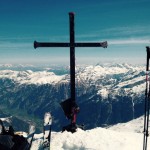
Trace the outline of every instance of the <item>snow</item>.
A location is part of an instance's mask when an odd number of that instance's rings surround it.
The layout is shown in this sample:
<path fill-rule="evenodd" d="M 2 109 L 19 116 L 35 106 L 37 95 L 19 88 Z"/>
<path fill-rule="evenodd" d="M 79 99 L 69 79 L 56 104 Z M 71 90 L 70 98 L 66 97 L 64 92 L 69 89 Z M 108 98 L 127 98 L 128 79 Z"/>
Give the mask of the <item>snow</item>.
<path fill-rule="evenodd" d="M 143 116 L 139 118 L 134 120 L 127 123 L 118 124 L 107 129 L 99 127 L 91 130 L 88 130 L 84 131 L 80 129 L 78 129 L 76 133 L 72 134 L 72 133 L 66 131 L 62 133 L 63 132 L 52 132 L 51 141 L 51 147 L 49 148 L 56 150 L 141 150 L 143 145 L 143 136 L 142 132 L 143 128 Z M 42 142 L 42 134 L 35 134 L 35 139 L 32 146 L 31 150 L 36 150 L 41 149 L 40 146 Z M 148 148 L 150 148 L 150 142 L 148 138 Z"/>
<path fill-rule="evenodd" d="M 100 90 L 96 93 L 99 95 L 99 93 L 102 97 L 104 99 L 108 98 L 108 93 L 109 93 L 106 88 L 104 88 Z"/>
<path fill-rule="evenodd" d="M 87 67 L 86 67 L 84 71 L 80 73 L 80 76 L 83 77 L 87 77 L 87 76 L 91 78 L 98 78 L 102 76 L 114 74 L 118 74 L 125 73 L 129 71 L 130 70 L 124 67 L 122 68 L 115 66 L 110 66 L 112 67 L 108 66 L 110 67 L 104 66 L 106 67 L 100 66 L 89 66 Z"/>
<path fill-rule="evenodd" d="M 144 122 L 144 116 L 142 116 L 136 119 L 134 119 L 126 123 L 119 123 L 116 125 L 110 127 L 108 128 L 115 131 L 124 132 L 130 132 L 139 133 L 143 133 L 144 127 L 143 128 Z M 150 125 L 149 126 L 150 128 Z"/>
<path fill-rule="evenodd" d="M 118 86 L 118 87 L 122 87 L 129 84 L 133 84 L 140 81 L 145 80 L 145 76 L 142 76 L 135 78 L 131 80 L 119 83 Z"/>
<path fill-rule="evenodd" d="M 0 118 L 1 121 L 2 119 L 3 123 L 5 121 L 9 123 L 11 123 L 11 120 L 12 116 L 4 118 Z"/>
<path fill-rule="evenodd" d="M 0 67 L 9 67 L 7 68 L 14 66 L 11 64 L 0 64 Z"/>
<path fill-rule="evenodd" d="M 143 89 L 145 89 L 146 85 L 144 82 L 143 84 L 135 86 L 132 88 L 133 93 L 139 93 L 143 92 Z"/>
<path fill-rule="evenodd" d="M 24 71 L 17 71 L 7 70 L 4 70 L 0 71 L 0 78 L 8 78 L 13 80 L 21 84 L 48 84 L 46 83 L 54 84 L 64 80 L 66 80 L 65 75 L 61 75 L 59 76 L 54 74 L 53 72 L 41 71 L 34 72 L 30 70 Z"/>

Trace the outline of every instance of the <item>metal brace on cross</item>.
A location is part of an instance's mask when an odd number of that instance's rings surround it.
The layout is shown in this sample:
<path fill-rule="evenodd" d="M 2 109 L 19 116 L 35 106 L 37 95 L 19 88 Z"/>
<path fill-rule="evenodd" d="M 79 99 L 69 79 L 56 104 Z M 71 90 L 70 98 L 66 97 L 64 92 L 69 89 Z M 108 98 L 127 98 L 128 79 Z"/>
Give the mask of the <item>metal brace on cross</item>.
<path fill-rule="evenodd" d="M 75 42 L 74 25 L 74 13 L 72 12 L 69 13 L 70 27 L 70 41 L 69 43 L 57 42 L 38 42 L 34 41 L 34 48 L 36 49 L 38 47 L 70 47 L 70 81 L 71 95 L 71 99 L 70 97 L 71 101 L 71 110 L 73 110 L 74 105 L 76 101 L 75 84 L 75 47 L 100 47 L 107 48 L 107 41 L 103 42 L 95 43 L 77 43 Z M 71 120 L 71 124 L 77 125 L 76 124 L 76 113 L 74 113 L 72 118 Z"/>

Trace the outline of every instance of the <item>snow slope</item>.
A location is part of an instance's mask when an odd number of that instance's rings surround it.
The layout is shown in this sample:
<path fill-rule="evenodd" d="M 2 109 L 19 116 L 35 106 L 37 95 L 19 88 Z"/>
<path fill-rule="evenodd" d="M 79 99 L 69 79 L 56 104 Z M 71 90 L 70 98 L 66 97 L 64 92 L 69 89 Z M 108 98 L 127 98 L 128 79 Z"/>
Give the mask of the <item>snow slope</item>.
<path fill-rule="evenodd" d="M 136 119 L 127 123 L 118 124 L 118 125 L 111 127 L 107 129 L 103 128 L 97 128 L 90 130 L 84 131 L 80 129 L 75 133 L 73 134 L 69 132 L 62 132 L 64 133 L 58 132 L 52 132 L 51 145 L 51 150 L 141 150 L 143 145 L 143 134 L 141 133 L 143 129 L 143 117 Z M 38 134 L 40 135 L 35 135 L 35 141 L 34 141 L 32 146 L 32 150 L 36 150 L 41 148 L 39 146 L 42 142 L 42 134 Z M 148 140 L 148 148 L 150 148 L 150 140 Z"/>
<path fill-rule="evenodd" d="M 136 119 L 132 120 L 127 123 L 118 123 L 117 125 L 111 126 L 108 128 L 115 131 L 124 132 L 132 132 L 139 133 L 143 133 L 143 128 L 144 120 L 144 116 L 140 117 Z M 150 129 L 150 125 L 149 123 L 149 127 Z"/>

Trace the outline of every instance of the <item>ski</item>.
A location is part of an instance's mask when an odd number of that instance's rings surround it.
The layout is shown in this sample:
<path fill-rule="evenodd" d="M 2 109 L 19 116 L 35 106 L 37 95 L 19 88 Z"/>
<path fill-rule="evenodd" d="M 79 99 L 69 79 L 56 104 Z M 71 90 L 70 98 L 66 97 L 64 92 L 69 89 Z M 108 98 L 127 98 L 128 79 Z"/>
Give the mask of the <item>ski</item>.
<path fill-rule="evenodd" d="M 28 146 L 26 147 L 29 147 L 25 149 L 30 149 L 31 148 L 34 135 L 35 131 L 35 125 L 32 125 L 32 123 L 29 127 L 29 132 L 27 138 Z"/>
<path fill-rule="evenodd" d="M 43 133 L 43 149 L 46 150 L 50 150 L 50 146 L 51 132 L 52 118 L 51 114 L 48 112 L 46 112 L 44 116 L 44 120 L 43 129 L 44 130 Z"/>

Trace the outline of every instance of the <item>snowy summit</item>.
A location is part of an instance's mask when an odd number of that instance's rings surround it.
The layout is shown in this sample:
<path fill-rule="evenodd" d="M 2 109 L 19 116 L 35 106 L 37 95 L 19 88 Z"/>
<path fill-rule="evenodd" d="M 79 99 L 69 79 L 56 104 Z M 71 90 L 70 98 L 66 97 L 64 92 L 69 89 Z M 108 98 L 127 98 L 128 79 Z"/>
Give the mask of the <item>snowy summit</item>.
<path fill-rule="evenodd" d="M 143 127 L 143 116 L 139 118 L 131 121 L 127 123 L 124 123 L 113 126 L 106 129 L 104 128 L 97 128 L 90 130 L 84 131 L 80 129 L 78 129 L 76 133 L 72 134 L 72 133 L 66 131 L 62 133 L 63 132 L 52 132 L 51 143 L 50 149 L 53 150 L 141 150 L 143 146 L 143 135 L 142 131 Z M 41 149 L 40 146 L 42 142 L 42 134 L 35 134 L 35 139 L 32 146 L 32 150 L 36 150 Z M 148 138 L 148 148 L 150 148 L 150 142 Z"/>

